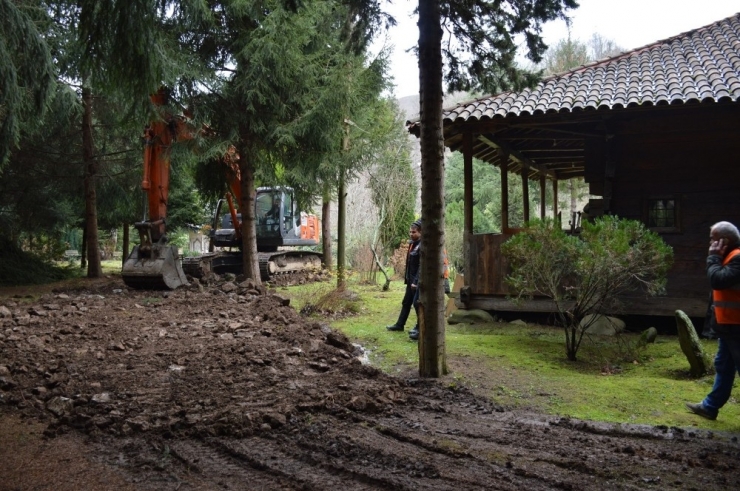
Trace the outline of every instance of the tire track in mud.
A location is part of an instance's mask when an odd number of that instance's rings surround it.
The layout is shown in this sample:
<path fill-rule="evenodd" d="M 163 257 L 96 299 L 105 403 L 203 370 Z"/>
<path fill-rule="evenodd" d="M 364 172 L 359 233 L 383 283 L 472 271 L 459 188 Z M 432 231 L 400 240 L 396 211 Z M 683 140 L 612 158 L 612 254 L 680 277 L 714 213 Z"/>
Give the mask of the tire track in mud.
<path fill-rule="evenodd" d="M 170 446 L 172 453 L 187 467 L 228 489 L 274 489 L 278 488 L 315 490 L 332 489 L 374 490 L 383 489 L 411 489 L 405 486 L 395 486 L 393 482 L 383 479 L 378 479 L 362 473 L 352 472 L 337 466 L 327 465 L 321 458 L 300 452 L 286 452 L 285 443 L 258 437 L 240 439 L 209 439 L 200 443 L 192 440 L 173 442 Z"/>
<path fill-rule="evenodd" d="M 598 489 L 645 489 L 646 485 L 670 488 L 692 488 L 698 482 L 722 482 L 732 489 L 740 489 L 740 480 L 736 472 L 740 449 L 735 440 L 727 439 L 723 441 L 710 433 L 702 435 L 697 431 L 692 439 L 682 438 L 683 430 L 674 429 L 668 433 L 657 427 L 650 433 L 640 426 L 600 424 L 604 427 L 594 432 L 591 424 L 563 424 L 562 420 L 532 421 L 519 417 L 450 414 L 445 418 L 432 418 L 428 415 L 415 414 L 411 416 L 425 423 L 421 426 L 413 420 L 397 423 L 393 430 L 387 429 L 393 422 L 384 421 L 383 433 L 406 442 L 424 440 L 417 430 L 407 434 L 405 427 L 411 426 L 424 432 L 432 443 L 442 438 L 450 438 L 446 445 L 455 447 L 454 453 L 464 460 L 480 460 L 493 461 L 511 470 L 519 477 L 529 479 L 530 483 L 522 482 L 522 489 L 535 489 L 534 483 L 554 488 L 590 489 L 582 483 L 591 481 Z M 705 439 L 706 445 L 700 452 L 687 454 L 688 447 L 695 448 L 700 439 Z M 431 449 L 427 441 L 422 443 L 422 448 Z"/>
<path fill-rule="evenodd" d="M 425 455 L 428 462 L 437 464 L 442 480 L 447 477 L 446 469 L 456 465 L 466 467 L 466 476 L 452 476 L 457 483 L 475 477 L 497 481 L 494 488 L 506 488 L 503 481 L 517 483 L 513 488 L 529 489 L 558 488 L 588 489 L 584 482 L 601 488 L 620 489 L 643 489 L 645 485 L 660 482 L 660 474 L 671 483 L 683 484 L 680 455 L 685 453 L 684 442 L 658 436 L 663 433 L 657 428 L 656 436 L 647 440 L 638 439 L 626 444 L 623 437 L 631 435 L 640 428 L 616 428 L 606 433 L 580 432 L 554 419 L 533 421 L 505 414 L 487 415 L 475 414 L 453 403 L 445 406 L 445 417 L 420 412 L 392 417 L 355 417 L 356 421 L 401 444 L 411 446 L 405 452 Z M 720 453 L 712 444 L 701 462 L 689 465 L 711 469 L 711 480 L 723 481 L 725 472 L 732 469 L 718 453 L 737 456 L 738 446 L 730 444 Z M 686 476 L 690 482 L 703 479 L 702 473 L 688 470 Z M 672 473 L 665 473 L 666 465 L 676 468 Z M 363 442 L 372 442 L 372 436 L 364 435 Z M 625 467 L 624 460 L 632 462 Z"/>
<path fill-rule="evenodd" d="M 294 481 L 283 476 L 269 472 L 268 468 L 246 459 L 237 459 L 227 453 L 204 442 L 193 440 L 180 440 L 169 443 L 170 451 L 188 471 L 192 471 L 223 489 L 246 489 L 245 485 L 250 489 L 298 489 Z"/>
<path fill-rule="evenodd" d="M 427 427 L 412 420 L 395 418 L 375 420 L 366 419 L 363 425 L 367 431 L 359 437 L 364 444 L 371 442 L 378 448 L 390 449 L 396 447 L 393 452 L 402 455 L 414 455 L 436 470 L 438 479 L 429 483 L 428 489 L 459 489 L 461 484 L 466 489 L 526 490 L 555 489 L 575 489 L 572 484 L 562 480 L 562 471 L 554 472 L 523 460 L 517 449 L 511 450 L 505 447 L 492 448 L 493 432 L 479 438 L 486 441 L 486 445 L 476 445 L 476 439 L 469 439 L 444 430 Z M 457 424 L 473 424 L 473 417 L 462 419 L 451 415 Z M 412 416 L 428 423 L 433 415 L 417 414 Z M 336 437 L 341 438 L 341 430 L 335 429 Z M 579 476 L 573 482 L 583 482 L 583 476 Z"/>
<path fill-rule="evenodd" d="M 333 489 L 348 488 L 362 490 L 391 489 L 405 490 L 411 488 L 381 477 L 376 477 L 367 472 L 349 468 L 342 463 L 340 459 L 328 459 L 323 448 L 313 452 L 308 452 L 293 443 L 282 438 L 278 441 L 255 440 L 221 440 L 215 443 L 236 458 L 253 460 L 255 451 L 261 458 L 261 462 L 270 471 L 290 478 L 301 483 L 303 488 L 314 489 Z"/>
<path fill-rule="evenodd" d="M 321 429 L 315 440 L 304 438 L 295 439 L 296 443 L 306 451 L 316 455 L 328 449 L 342 456 L 343 466 L 357 472 L 358 468 L 367 473 L 371 472 L 384 476 L 393 483 L 388 489 L 431 489 L 435 490 L 482 489 L 523 489 L 520 484 L 498 482 L 495 486 L 491 482 L 493 477 L 505 481 L 510 481 L 509 477 L 500 473 L 494 466 L 465 459 L 464 455 L 422 440 L 423 435 L 404 434 L 397 431 L 388 431 L 388 427 L 378 424 L 352 424 L 328 421 Z M 464 467 L 464 473 L 455 471 Z M 537 489 L 536 485 L 525 489 Z"/>

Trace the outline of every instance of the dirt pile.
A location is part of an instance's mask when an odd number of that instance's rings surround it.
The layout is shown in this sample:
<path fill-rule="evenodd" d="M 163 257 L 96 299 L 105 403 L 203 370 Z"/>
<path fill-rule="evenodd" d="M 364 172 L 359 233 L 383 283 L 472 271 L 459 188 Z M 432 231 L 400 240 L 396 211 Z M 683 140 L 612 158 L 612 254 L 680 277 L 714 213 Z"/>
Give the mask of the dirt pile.
<path fill-rule="evenodd" d="M 458 387 L 414 378 L 396 379 L 358 361 L 358 351 L 344 335 L 296 312 L 285 297 L 252 283 L 229 278 L 165 293 L 133 291 L 114 279 L 84 290 L 54 292 L 29 305 L 24 299 L 10 299 L 0 306 L 0 409 L 45 422 L 48 437 L 63 438 L 69 433 L 87 435 L 99 461 L 115 469 L 139 489 L 246 489 L 307 489 L 560 489 L 740 488 L 737 465 L 740 449 L 736 440 L 675 429 L 602 425 L 509 412 Z"/>
<path fill-rule="evenodd" d="M 323 324 L 302 318 L 289 304 L 289 300 L 252 283 L 225 281 L 210 287 L 195 283 L 186 289 L 165 293 L 139 292 L 111 285 L 94 292 L 61 293 L 42 297 L 39 303 L 19 309 L 17 305 L 1 307 L 3 332 L 0 342 L 7 351 L 0 366 L 1 400 L 30 416 L 50 419 L 50 433 L 68 429 L 126 435 L 138 432 L 156 432 L 168 435 L 223 435 L 242 436 L 282 426 L 302 412 L 347 410 L 377 412 L 406 400 L 399 388 L 403 383 L 359 362 L 356 350 L 345 336 Z"/>

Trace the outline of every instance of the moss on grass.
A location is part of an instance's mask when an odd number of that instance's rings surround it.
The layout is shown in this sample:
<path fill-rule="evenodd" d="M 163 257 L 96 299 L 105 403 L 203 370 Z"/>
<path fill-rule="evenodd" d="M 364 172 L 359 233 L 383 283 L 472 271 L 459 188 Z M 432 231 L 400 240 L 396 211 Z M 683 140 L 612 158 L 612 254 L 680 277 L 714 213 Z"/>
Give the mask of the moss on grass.
<path fill-rule="evenodd" d="M 688 375 L 688 363 L 682 354 L 676 336 L 659 336 L 656 343 L 637 351 L 633 346 L 639 336 L 632 334 L 623 335 L 618 344 L 613 338 L 585 340 L 577 362 L 567 362 L 562 331 L 553 327 L 530 324 L 526 326 L 498 323 L 480 325 L 448 325 L 446 329 L 447 357 L 451 373 L 444 379 L 447 384 L 464 385 L 506 407 L 589 420 L 699 428 L 740 433 L 740 405 L 733 397 L 723 409 L 717 421 L 707 421 L 688 412 L 683 403 L 700 401 L 711 388 L 713 376 L 692 379 Z M 334 320 L 332 325 L 369 350 L 372 363 L 390 373 L 412 375 L 416 373 L 418 358 L 417 344 L 409 339 L 406 333 L 388 332 L 384 326 L 393 323 L 398 313 L 405 288 L 402 282 L 394 280 L 388 292 L 382 292 L 380 286 L 351 284 L 351 289 L 360 295 L 360 315 Z M 301 307 L 320 291 L 330 291 L 334 284 L 314 284 L 288 288 L 285 292 Z M 704 341 L 705 350 L 712 357 L 716 351 L 716 341 Z M 407 327 L 412 326 L 416 319 L 412 311 Z"/>

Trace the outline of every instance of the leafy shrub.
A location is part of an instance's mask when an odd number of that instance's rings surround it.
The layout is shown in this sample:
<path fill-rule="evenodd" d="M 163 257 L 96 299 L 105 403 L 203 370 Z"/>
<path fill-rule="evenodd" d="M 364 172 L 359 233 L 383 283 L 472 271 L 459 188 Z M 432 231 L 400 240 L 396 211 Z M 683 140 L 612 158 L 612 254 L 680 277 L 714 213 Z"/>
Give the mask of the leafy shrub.
<path fill-rule="evenodd" d="M 39 256 L 22 250 L 12 241 L 0 238 L 0 285 L 9 286 L 36 284 L 42 284 L 64 279 L 74 276 L 74 271 L 70 268 L 62 268 L 55 265 L 50 261 Z"/>
<path fill-rule="evenodd" d="M 651 296 L 664 292 L 666 274 L 672 263 L 673 251 L 657 234 L 650 231 L 640 222 L 605 215 L 591 223 L 585 222 L 580 236 L 567 235 L 554 220 L 537 220 L 530 223 L 524 231 L 514 236 L 502 246 L 502 253 L 509 260 L 512 272 L 507 278 L 507 283 L 516 293 L 516 299 L 521 301 L 536 296 L 549 297 L 555 302 L 559 324 L 564 328 L 566 336 L 566 353 L 569 360 L 575 360 L 583 336 L 589 326 L 579 326 L 586 315 L 618 312 L 620 295 L 641 290 Z"/>

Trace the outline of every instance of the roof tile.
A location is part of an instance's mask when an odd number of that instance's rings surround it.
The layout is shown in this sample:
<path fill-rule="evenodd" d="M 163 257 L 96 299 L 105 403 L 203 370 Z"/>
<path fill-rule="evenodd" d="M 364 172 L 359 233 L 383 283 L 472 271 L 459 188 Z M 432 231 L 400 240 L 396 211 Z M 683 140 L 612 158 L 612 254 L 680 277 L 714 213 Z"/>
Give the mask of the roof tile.
<path fill-rule="evenodd" d="M 740 13 L 709 25 L 610 58 L 576 68 L 569 72 L 544 79 L 536 87 L 518 92 L 509 92 L 466 103 L 445 112 L 444 119 L 449 122 L 558 112 L 672 104 L 692 102 L 715 102 L 722 100 L 740 101 Z"/>

